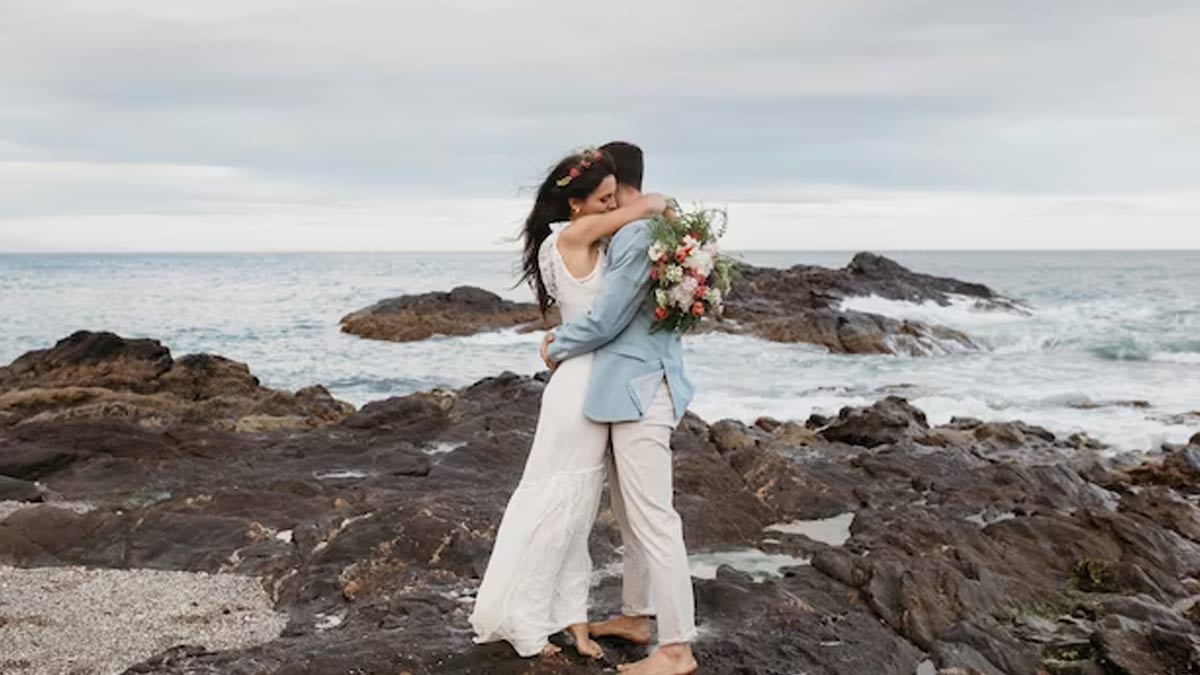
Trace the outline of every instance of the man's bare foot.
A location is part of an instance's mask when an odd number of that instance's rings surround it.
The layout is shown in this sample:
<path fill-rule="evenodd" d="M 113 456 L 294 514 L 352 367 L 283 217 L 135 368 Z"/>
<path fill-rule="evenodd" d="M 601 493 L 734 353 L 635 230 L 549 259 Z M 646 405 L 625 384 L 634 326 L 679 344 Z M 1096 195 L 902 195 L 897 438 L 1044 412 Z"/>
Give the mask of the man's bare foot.
<path fill-rule="evenodd" d="M 645 645 L 651 643 L 651 617 L 622 615 L 605 621 L 589 624 L 589 633 L 593 637 L 613 636 L 636 644 Z"/>
<path fill-rule="evenodd" d="M 561 652 L 561 648 L 553 644 L 548 644 L 543 647 L 540 653 L 540 657 L 548 657 L 553 656 Z"/>
<path fill-rule="evenodd" d="M 589 635 L 588 623 L 580 623 L 568 626 L 568 631 L 574 640 L 576 649 L 579 654 L 594 659 L 601 659 L 605 656 L 602 649 Z"/>
<path fill-rule="evenodd" d="M 628 675 L 689 675 L 697 671 L 698 665 L 691 651 L 690 646 L 682 645 L 663 646 L 650 656 L 634 663 L 618 665 L 618 670 Z"/>

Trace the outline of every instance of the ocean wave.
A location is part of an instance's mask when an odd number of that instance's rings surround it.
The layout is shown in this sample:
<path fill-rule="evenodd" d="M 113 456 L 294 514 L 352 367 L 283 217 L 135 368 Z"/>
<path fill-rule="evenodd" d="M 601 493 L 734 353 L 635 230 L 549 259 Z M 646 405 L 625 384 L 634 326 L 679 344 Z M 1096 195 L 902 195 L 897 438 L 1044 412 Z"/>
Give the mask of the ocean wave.
<path fill-rule="evenodd" d="M 931 300 L 922 303 L 890 299 L 875 295 L 846 298 L 840 302 L 840 309 L 876 314 L 902 320 L 913 320 L 965 329 L 982 326 L 991 326 L 1029 321 L 1037 316 L 1033 311 L 1027 314 L 981 305 L 976 298 L 951 294 L 948 305 L 941 305 Z"/>
<path fill-rule="evenodd" d="M 1152 361 L 1183 364 L 1190 365 L 1200 365 L 1200 353 L 1196 352 L 1157 352 L 1150 355 L 1149 360 Z"/>
<path fill-rule="evenodd" d="M 1058 335 L 1041 332 L 1030 332 L 1012 337 L 1006 342 L 1000 342 L 994 338 L 977 338 L 977 341 L 982 342 L 990 347 L 990 349 L 998 354 L 1021 354 L 1035 352 L 1052 351 L 1058 349 L 1064 345 L 1064 340 Z"/>
<path fill-rule="evenodd" d="M 372 393 L 385 393 L 389 394 L 398 391 L 416 391 L 428 383 L 420 378 L 402 377 L 398 378 L 362 376 L 337 379 L 326 382 L 324 386 L 331 391 L 338 390 L 359 390 Z"/>
<path fill-rule="evenodd" d="M 1131 339 L 1126 339 L 1113 344 L 1106 344 L 1093 347 L 1088 350 L 1091 354 L 1103 360 L 1116 361 L 1149 361 L 1152 353 L 1148 347 L 1137 343 Z"/>
<path fill-rule="evenodd" d="M 1093 355 L 1104 360 L 1117 361 L 1150 361 L 1187 364 L 1200 364 L 1200 344 L 1192 340 L 1173 343 L 1154 340 L 1141 340 L 1131 337 L 1127 337 L 1114 342 L 1096 346 L 1089 350 Z"/>

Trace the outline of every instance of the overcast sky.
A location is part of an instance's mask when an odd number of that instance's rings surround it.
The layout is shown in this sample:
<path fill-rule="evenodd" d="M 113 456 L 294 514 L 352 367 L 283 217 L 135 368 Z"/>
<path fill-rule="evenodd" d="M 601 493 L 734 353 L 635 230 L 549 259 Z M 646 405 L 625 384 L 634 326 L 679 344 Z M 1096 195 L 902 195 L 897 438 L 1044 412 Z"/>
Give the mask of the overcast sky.
<path fill-rule="evenodd" d="M 568 150 L 613 139 L 635 140 L 647 151 L 647 187 L 731 210 L 731 248 L 852 249 L 957 248 L 1200 248 L 1200 4 L 1194 0 L 928 1 L 903 0 L 432 2 L 385 0 L 326 2 L 83 0 L 0 0 L 0 252 L 83 250 L 423 250 L 507 248 L 544 170 Z"/>

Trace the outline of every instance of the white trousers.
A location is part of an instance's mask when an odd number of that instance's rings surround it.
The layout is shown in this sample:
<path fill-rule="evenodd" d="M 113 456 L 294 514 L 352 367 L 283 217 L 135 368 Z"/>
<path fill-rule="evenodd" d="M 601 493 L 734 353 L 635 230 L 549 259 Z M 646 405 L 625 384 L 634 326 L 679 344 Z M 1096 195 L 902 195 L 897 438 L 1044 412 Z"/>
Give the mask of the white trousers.
<path fill-rule="evenodd" d="M 659 644 L 673 644 L 694 641 L 696 637 L 694 595 L 680 518 L 673 506 L 671 435 L 677 424 L 669 388 L 664 380 L 655 395 L 646 415 L 639 421 L 613 424 L 611 428 L 613 450 L 609 458 L 610 497 L 614 514 L 620 526 L 624 549 L 622 610 L 624 614 L 639 616 L 656 614 Z"/>

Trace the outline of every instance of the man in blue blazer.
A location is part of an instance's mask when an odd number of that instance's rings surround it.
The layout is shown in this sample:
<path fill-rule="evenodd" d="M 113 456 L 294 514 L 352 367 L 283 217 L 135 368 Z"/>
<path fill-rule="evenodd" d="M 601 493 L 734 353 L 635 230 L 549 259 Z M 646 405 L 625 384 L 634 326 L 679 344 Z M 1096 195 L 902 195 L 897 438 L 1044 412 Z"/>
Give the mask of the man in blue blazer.
<path fill-rule="evenodd" d="M 610 495 L 625 545 L 622 617 L 592 625 L 592 635 L 613 635 L 648 643 L 651 613 L 657 615 L 659 647 L 650 657 L 620 670 L 638 675 L 684 675 L 698 668 L 690 646 L 696 636 L 693 591 L 680 518 L 673 506 L 671 435 L 692 400 L 694 387 L 685 375 L 680 335 L 672 331 L 652 332 L 653 316 L 648 298 L 651 264 L 648 252 L 652 239 L 648 221 L 636 221 L 616 232 L 608 248 L 602 287 L 588 315 L 566 323 L 545 337 L 541 354 L 549 367 L 590 351 L 595 353 L 583 414 L 594 421 L 611 424 L 613 450 L 610 467 Z M 641 149 L 629 143 L 613 142 L 601 147 L 615 160 L 619 204 L 640 196 L 643 165 Z"/>

